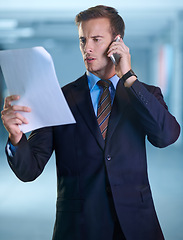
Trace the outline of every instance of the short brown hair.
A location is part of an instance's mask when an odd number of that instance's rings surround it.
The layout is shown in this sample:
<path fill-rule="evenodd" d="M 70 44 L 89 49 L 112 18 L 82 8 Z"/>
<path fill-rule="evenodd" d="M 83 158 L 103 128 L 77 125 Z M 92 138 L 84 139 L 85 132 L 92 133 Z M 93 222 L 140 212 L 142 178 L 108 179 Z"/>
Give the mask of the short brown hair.
<path fill-rule="evenodd" d="M 89 8 L 88 9 L 83 11 L 76 15 L 75 20 L 76 25 L 79 26 L 81 22 L 86 21 L 91 19 L 100 18 L 108 18 L 110 21 L 112 34 L 113 36 L 114 37 L 119 34 L 120 34 L 123 39 L 124 35 L 125 25 L 122 18 L 118 13 L 118 11 L 114 8 L 102 5 L 97 5 L 97 6 Z"/>

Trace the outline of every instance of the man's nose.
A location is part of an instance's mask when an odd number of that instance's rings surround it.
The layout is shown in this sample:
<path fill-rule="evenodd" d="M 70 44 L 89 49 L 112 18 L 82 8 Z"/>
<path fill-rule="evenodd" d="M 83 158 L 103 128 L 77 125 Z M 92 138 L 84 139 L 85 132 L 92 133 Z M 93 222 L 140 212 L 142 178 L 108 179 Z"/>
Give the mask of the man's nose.
<path fill-rule="evenodd" d="M 85 44 L 85 50 L 84 48 L 85 52 L 86 53 L 91 53 L 92 51 L 92 45 L 90 40 L 87 40 Z"/>

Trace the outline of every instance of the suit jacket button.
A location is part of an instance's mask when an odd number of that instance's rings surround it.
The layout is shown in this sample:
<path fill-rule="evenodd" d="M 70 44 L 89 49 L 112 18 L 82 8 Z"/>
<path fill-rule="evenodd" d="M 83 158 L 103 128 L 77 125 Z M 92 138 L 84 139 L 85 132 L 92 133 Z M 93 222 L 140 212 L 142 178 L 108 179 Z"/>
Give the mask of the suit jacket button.
<path fill-rule="evenodd" d="M 111 160 L 111 156 L 109 154 L 107 157 L 108 162 L 109 161 Z"/>

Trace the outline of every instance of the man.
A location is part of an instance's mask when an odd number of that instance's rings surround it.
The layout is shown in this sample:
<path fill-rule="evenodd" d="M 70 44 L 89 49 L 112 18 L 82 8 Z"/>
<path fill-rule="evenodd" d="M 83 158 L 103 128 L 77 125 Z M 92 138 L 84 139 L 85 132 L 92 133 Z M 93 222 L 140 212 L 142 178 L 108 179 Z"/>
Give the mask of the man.
<path fill-rule="evenodd" d="M 6 148 L 9 164 L 17 176 L 23 181 L 31 181 L 40 176 L 54 149 L 56 156 L 58 186 L 57 211 L 53 239 L 58 240 L 120 240 L 124 239 L 131 240 L 160 240 L 164 239 L 155 211 L 147 174 L 147 166 L 145 148 L 145 140 L 146 136 L 153 145 L 159 147 L 165 147 L 176 141 L 179 135 L 180 128 L 175 118 L 169 113 L 159 88 L 141 83 L 131 69 L 131 60 L 128 47 L 123 43 L 124 27 L 124 22 L 115 9 L 104 6 L 96 6 L 80 13 L 75 17 L 78 27 L 81 50 L 87 71 L 82 77 L 62 88 L 65 97 L 76 120 L 76 124 L 44 128 L 33 131 L 28 140 L 17 125 L 26 124 L 27 120 L 15 111 L 30 111 L 29 107 L 17 106 L 11 106 L 11 101 L 19 97 L 11 96 L 6 98 L 2 118 L 4 125 L 9 133 L 9 140 Z M 110 57 L 117 53 L 120 60 L 114 65 Z M 120 35 L 120 41 L 114 41 Z M 100 111 L 104 104 L 106 108 Z"/>

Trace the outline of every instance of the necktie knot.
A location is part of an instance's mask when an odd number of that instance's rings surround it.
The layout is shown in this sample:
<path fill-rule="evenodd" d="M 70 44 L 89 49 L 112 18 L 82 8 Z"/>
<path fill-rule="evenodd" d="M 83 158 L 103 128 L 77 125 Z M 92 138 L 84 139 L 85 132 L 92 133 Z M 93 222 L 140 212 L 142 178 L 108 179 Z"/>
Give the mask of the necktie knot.
<path fill-rule="evenodd" d="M 110 84 L 111 86 L 111 81 L 109 80 L 99 80 L 97 83 L 97 85 L 102 87 L 103 89 L 108 88 L 109 88 Z"/>

